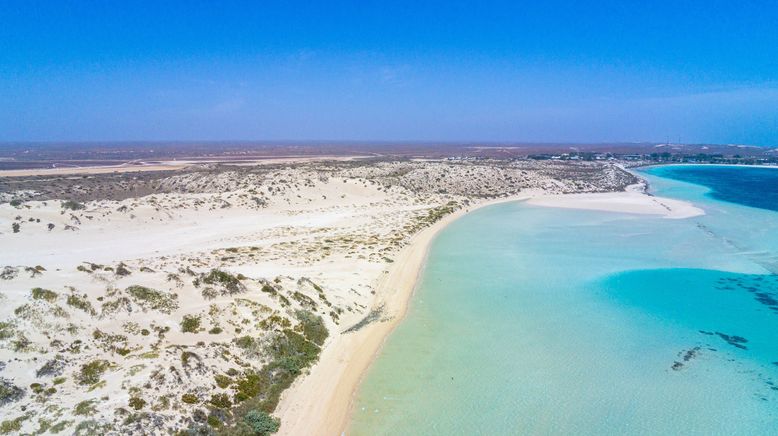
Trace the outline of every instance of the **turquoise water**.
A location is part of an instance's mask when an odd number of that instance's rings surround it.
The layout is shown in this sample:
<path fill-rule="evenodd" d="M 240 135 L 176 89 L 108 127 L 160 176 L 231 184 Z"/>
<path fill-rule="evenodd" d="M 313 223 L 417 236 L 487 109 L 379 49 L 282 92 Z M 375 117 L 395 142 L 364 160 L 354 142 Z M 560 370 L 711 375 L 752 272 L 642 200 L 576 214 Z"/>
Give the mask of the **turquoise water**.
<path fill-rule="evenodd" d="M 656 168 L 645 174 L 656 193 L 690 200 L 706 210 L 707 215 L 682 221 L 624 214 L 534 207 L 521 203 L 502 204 L 478 210 L 447 227 L 432 244 L 430 257 L 406 318 L 394 332 L 359 390 L 350 435 L 438 434 L 701 434 L 778 434 L 778 290 L 776 252 L 778 248 L 778 212 L 717 200 L 708 187 L 660 177 Z"/>

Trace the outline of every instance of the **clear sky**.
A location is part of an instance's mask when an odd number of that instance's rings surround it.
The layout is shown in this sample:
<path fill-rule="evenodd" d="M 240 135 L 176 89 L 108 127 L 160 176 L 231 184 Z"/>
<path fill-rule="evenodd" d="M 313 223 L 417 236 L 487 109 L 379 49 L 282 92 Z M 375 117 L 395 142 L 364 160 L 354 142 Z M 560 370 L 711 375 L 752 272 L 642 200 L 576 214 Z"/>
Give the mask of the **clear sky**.
<path fill-rule="evenodd" d="M 59 1 L 1 0 L 0 5 L 0 140 L 247 140 L 304 139 L 591 142 L 624 141 L 674 141 L 778 145 L 778 1 L 554 1 L 336 2 Z"/>

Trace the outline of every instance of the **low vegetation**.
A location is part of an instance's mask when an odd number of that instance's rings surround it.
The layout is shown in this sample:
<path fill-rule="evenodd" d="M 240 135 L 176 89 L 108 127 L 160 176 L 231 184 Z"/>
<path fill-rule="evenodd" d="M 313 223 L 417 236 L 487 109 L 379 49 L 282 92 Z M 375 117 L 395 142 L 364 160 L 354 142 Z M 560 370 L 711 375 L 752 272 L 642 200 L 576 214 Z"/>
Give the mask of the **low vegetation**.
<path fill-rule="evenodd" d="M 222 393 L 220 394 L 213 394 L 208 403 L 217 408 L 224 409 L 228 409 L 233 405 L 227 394 Z"/>
<path fill-rule="evenodd" d="M 182 395 L 181 400 L 183 402 L 187 404 L 196 404 L 199 402 L 199 398 L 194 394 L 190 393 L 186 393 Z"/>
<path fill-rule="evenodd" d="M 66 210 L 70 210 L 74 211 L 81 210 L 85 208 L 85 205 L 82 204 L 78 202 L 71 200 L 66 200 L 61 203 L 61 207 Z"/>
<path fill-rule="evenodd" d="M 89 416 L 94 415 L 97 411 L 95 404 L 95 400 L 85 400 L 78 403 L 74 408 L 74 414 L 78 416 Z"/>
<path fill-rule="evenodd" d="M 14 325 L 9 322 L 5 321 L 0 321 L 0 340 L 8 339 L 14 336 Z"/>
<path fill-rule="evenodd" d="M 56 292 L 38 287 L 32 289 L 31 293 L 33 299 L 38 300 L 44 300 L 48 302 L 54 302 L 57 298 L 58 294 Z"/>
<path fill-rule="evenodd" d="M 21 428 L 23 422 L 28 419 L 28 415 L 23 415 L 14 419 L 4 420 L 0 423 L 0 434 L 18 434 Z"/>
<path fill-rule="evenodd" d="M 9 403 L 17 401 L 22 398 L 25 394 L 23 389 L 15 385 L 14 385 L 12 381 L 0 378 L 0 407 L 4 406 Z"/>
<path fill-rule="evenodd" d="M 68 305 L 83 311 L 91 315 L 95 315 L 96 313 L 91 303 L 88 299 L 86 295 L 82 295 L 70 294 L 67 298 L 67 303 Z"/>
<path fill-rule="evenodd" d="M 89 386 L 99 383 L 103 374 L 110 368 L 110 362 L 103 360 L 93 360 L 81 366 L 80 370 L 76 373 L 74 377 L 78 384 L 82 385 Z"/>
<path fill-rule="evenodd" d="M 156 310 L 165 313 L 169 313 L 178 308 L 177 294 L 163 292 L 150 288 L 137 285 L 129 287 L 125 290 L 132 298 L 135 303 L 146 309 Z"/>
<path fill-rule="evenodd" d="M 249 371 L 235 381 L 233 387 L 236 391 L 234 398 L 237 404 L 233 411 L 237 418 L 234 429 L 239 434 L 269 434 L 277 431 L 279 422 L 268 415 L 275 410 L 281 395 L 305 369 L 317 360 L 321 349 L 317 343 L 322 343 L 327 336 L 326 330 L 320 317 L 308 313 L 303 315 L 309 327 L 301 328 L 303 334 L 287 329 L 277 334 L 270 346 L 271 361 L 258 372 Z"/>
<path fill-rule="evenodd" d="M 182 320 L 180 326 L 181 324 L 181 331 L 185 333 L 198 333 L 200 330 L 201 319 L 200 316 L 190 315 L 185 315 Z"/>
<path fill-rule="evenodd" d="M 297 310 L 296 316 L 300 322 L 299 329 L 309 341 L 321 346 L 328 337 L 328 332 L 321 317 L 314 314 L 308 311 L 302 310 Z"/>
<path fill-rule="evenodd" d="M 244 422 L 251 430 L 255 435 L 264 436 L 277 432 L 280 426 L 280 421 L 263 411 L 251 410 L 244 417 Z"/>
<path fill-rule="evenodd" d="M 128 403 L 129 406 L 135 410 L 140 410 L 144 408 L 146 404 L 145 400 L 139 397 L 131 397 Z"/>
<path fill-rule="evenodd" d="M 236 276 L 224 271 L 217 269 L 211 269 L 208 273 L 201 276 L 199 280 L 203 283 L 210 285 L 219 286 L 226 290 L 230 294 L 245 292 L 245 287 L 240 281 L 244 278 L 241 276 Z"/>

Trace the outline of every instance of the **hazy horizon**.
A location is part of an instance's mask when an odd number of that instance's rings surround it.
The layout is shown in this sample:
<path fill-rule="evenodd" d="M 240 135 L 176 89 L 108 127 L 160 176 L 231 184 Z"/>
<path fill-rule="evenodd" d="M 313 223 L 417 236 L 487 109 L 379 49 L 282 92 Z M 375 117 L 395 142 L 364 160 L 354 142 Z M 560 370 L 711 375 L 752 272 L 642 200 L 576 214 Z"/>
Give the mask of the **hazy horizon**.
<path fill-rule="evenodd" d="M 769 2 L 734 4 L 727 2 L 601 2 L 595 5 L 558 1 L 540 4 L 444 2 L 395 4 L 342 2 L 335 5 L 234 2 L 216 4 L 179 2 L 139 3 L 119 8 L 107 4 L 9 1 L 0 5 L 4 24 L 0 30 L 0 142 L 289 141 L 553 143 L 661 143 L 778 145 L 778 6 Z"/>

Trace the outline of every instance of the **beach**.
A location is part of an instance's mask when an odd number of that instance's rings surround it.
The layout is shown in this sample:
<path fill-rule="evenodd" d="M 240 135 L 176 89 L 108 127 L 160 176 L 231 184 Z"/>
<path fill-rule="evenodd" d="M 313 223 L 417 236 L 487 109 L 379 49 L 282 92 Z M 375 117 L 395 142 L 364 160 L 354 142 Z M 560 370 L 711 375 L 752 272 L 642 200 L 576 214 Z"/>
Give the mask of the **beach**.
<path fill-rule="evenodd" d="M 341 434 L 348 429 L 353 407 L 354 396 L 365 373 L 376 358 L 387 338 L 404 318 L 426 260 L 430 245 L 438 233 L 447 226 L 464 215 L 484 207 L 509 202 L 521 201 L 542 207 L 583 209 L 643 215 L 655 215 L 673 219 L 697 216 L 705 212 L 686 202 L 646 195 L 636 186 L 625 192 L 586 194 L 546 195 L 541 192 L 529 193 L 480 203 L 473 207 L 455 212 L 414 236 L 409 246 L 401 252 L 380 286 L 382 294 L 387 295 L 385 310 L 386 315 L 380 323 L 373 323 L 354 333 L 339 336 L 331 347 L 323 353 L 320 363 L 313 367 L 310 374 L 289 389 L 279 405 L 278 414 L 287 425 L 281 428 L 281 434 L 293 435 L 300 434 L 323 435 Z"/>
<path fill-rule="evenodd" d="M 712 200 L 705 188 L 651 177 L 653 196 L 625 198 L 624 194 L 577 194 L 508 203 L 476 211 L 449 224 L 434 241 L 405 319 L 387 338 L 352 400 L 346 434 L 352 435 L 484 433 L 491 434 L 617 434 L 628 432 L 651 434 L 769 434 L 775 418 L 774 319 L 776 282 L 773 276 L 775 213 Z M 663 196 L 670 191 L 678 204 Z"/>
<path fill-rule="evenodd" d="M 425 335 L 454 328 L 460 323 L 441 320 L 435 329 L 407 334 L 420 326 L 412 311 L 427 310 L 423 300 L 415 297 L 429 274 L 445 282 L 470 268 L 470 274 L 449 284 L 455 291 L 462 281 L 477 289 L 479 273 L 500 264 L 499 259 L 521 259 L 535 266 L 524 271 L 553 290 L 561 284 L 552 278 L 569 273 L 553 269 L 559 261 L 574 266 L 570 282 L 619 272 L 611 264 L 671 266 L 681 264 L 755 275 L 761 271 L 750 259 L 761 251 L 743 249 L 747 255 L 730 256 L 727 251 L 747 240 L 747 235 L 720 237 L 732 227 L 719 227 L 721 205 L 706 202 L 706 188 L 625 170 L 613 165 L 518 162 L 451 163 L 419 160 L 406 162 L 312 161 L 267 165 L 193 166 L 169 172 L 118 173 L 0 179 L 7 186 L 26 186 L 26 190 L 0 192 L 0 236 L 12 257 L 4 257 L 0 295 L 4 302 L 2 356 L 8 359 L 3 383 L 40 384 L 63 405 L 52 412 L 64 417 L 83 403 L 102 405 L 93 418 L 109 424 L 125 418 L 113 412 L 141 398 L 155 409 L 156 424 L 174 430 L 200 407 L 221 407 L 246 381 L 243 377 L 275 364 L 273 351 L 285 335 L 327 331 L 322 335 L 302 337 L 315 351 L 268 407 L 280 421 L 279 434 L 372 434 L 368 410 L 383 420 L 385 381 L 404 377 L 402 371 L 428 350 L 445 354 L 448 347 L 424 344 Z M 492 263 L 479 264 L 493 254 L 478 256 L 461 266 L 429 251 L 447 243 L 452 254 L 473 243 L 473 250 L 492 250 L 480 240 L 506 245 Z M 465 331 L 464 338 L 498 327 L 487 313 L 474 312 L 467 323 L 480 326 Z M 80 374 L 94 362 L 104 364 L 106 377 L 86 386 Z M 594 330 L 605 328 L 604 314 L 620 319 L 619 312 L 608 306 L 591 313 Z M 401 413 L 416 417 L 386 427 L 426 424 L 418 414 L 427 404 Z M 497 290 L 523 281 L 523 275 L 495 270 L 489 277 L 512 277 L 512 283 L 493 284 Z M 688 353 L 696 347 L 676 341 L 662 345 L 666 353 Z M 502 314 L 506 326 L 517 318 L 493 300 L 488 308 Z M 465 292 L 444 305 L 482 304 Z M 600 356 L 615 363 L 611 370 L 620 375 L 632 361 Z M 463 226 L 480 239 L 450 242 Z M 673 367 L 662 355 L 645 374 Z M 566 374 L 559 362 L 543 361 L 536 371 L 548 368 Z M 575 343 L 559 348 L 531 348 L 563 355 Z M 538 310 L 537 319 L 570 307 Z M 673 273 L 657 273 L 656 281 L 675 280 Z M 63 344 L 76 344 L 79 351 L 62 354 Z M 467 379 L 468 373 L 455 369 L 452 380 Z M 612 246 L 633 250 L 611 257 Z M 484 353 L 499 355 L 501 345 L 494 344 Z M 526 245 L 510 245 L 517 235 L 527 239 Z M 55 374 L 73 374 L 73 381 L 59 381 Z M 572 308 L 592 302 L 573 299 L 567 304 Z M 746 223 L 756 212 L 738 211 Z M 535 265 L 535 253 L 552 259 Z M 151 377 L 158 386 L 153 393 L 146 388 Z M 12 403 L 9 414 L 28 400 Z M 756 262 L 771 269 L 771 258 Z M 415 349 L 396 354 L 406 343 Z M 480 226 L 481 216 L 495 223 Z M 713 207 L 713 218 L 700 206 Z M 571 252 L 572 260 L 554 258 Z M 137 414 L 139 430 L 146 415 Z M 707 325 L 704 332 L 725 330 Z M 652 252 L 633 259 L 643 248 Z M 728 330 L 723 337 L 739 337 Z M 583 258 L 573 253 L 589 250 Z"/>
<path fill-rule="evenodd" d="M 293 386 L 286 392 L 277 412 L 285 424 L 279 434 L 295 435 L 299 434 L 320 435 L 340 434 L 347 426 L 353 397 L 363 375 L 375 358 L 386 338 L 403 319 L 425 261 L 430 244 L 440 230 L 464 214 L 482 207 L 505 202 L 524 200 L 527 196 L 517 196 L 480 203 L 474 207 L 455 212 L 415 235 L 410 244 L 398 256 L 392 267 L 379 285 L 379 293 L 384 296 L 384 314 L 380 322 L 370 324 L 355 332 L 339 336 L 322 355 L 321 360 L 301 382 Z"/>
<path fill-rule="evenodd" d="M 431 242 L 439 230 L 465 213 L 489 204 L 548 194 L 617 191 L 634 182 L 635 177 L 610 164 L 517 161 L 445 162 L 432 160 L 367 162 L 346 159 L 243 165 L 194 164 L 169 171 L 101 172 L 0 177 L 0 241 L 6 249 L 1 257 L 0 357 L 6 363 L 0 382 L 13 394 L 34 385 L 39 394 L 16 396 L 6 411 L 19 418 L 22 431 L 36 431 L 32 417 L 69 424 L 80 420 L 82 408 L 90 408 L 90 423 L 107 429 L 126 421 L 128 412 L 137 432 L 152 426 L 169 432 L 200 425 L 203 409 L 226 411 L 211 418 L 227 425 L 241 425 L 246 395 L 279 418 L 282 434 L 308 433 L 311 428 L 336 429 L 345 425 L 355 387 L 388 334 L 402 318 Z M 254 375 L 278 366 L 284 346 L 305 359 L 273 380 L 278 387 L 249 395 L 241 392 Z M 56 408 L 41 410 L 28 407 L 40 394 L 59 404 Z"/>

